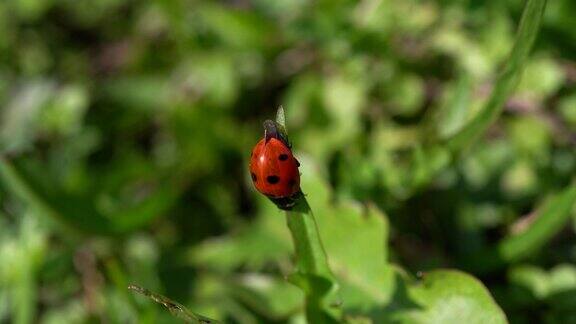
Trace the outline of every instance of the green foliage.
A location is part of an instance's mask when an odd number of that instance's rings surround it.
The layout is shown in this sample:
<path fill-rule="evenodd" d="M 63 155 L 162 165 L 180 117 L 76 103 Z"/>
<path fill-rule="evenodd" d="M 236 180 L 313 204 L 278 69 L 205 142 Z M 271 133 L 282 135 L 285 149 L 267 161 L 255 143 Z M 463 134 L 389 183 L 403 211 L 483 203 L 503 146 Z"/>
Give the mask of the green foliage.
<path fill-rule="evenodd" d="M 471 255 L 466 257 L 469 266 L 479 272 L 492 271 L 506 263 L 510 263 L 525 258 L 540 248 L 554 236 L 567 222 L 576 203 L 576 183 L 573 183 L 562 192 L 552 199 L 535 215 L 536 219 L 530 224 L 528 229 L 523 230 L 522 232 L 503 239 L 495 246 L 480 252 L 476 255 Z"/>
<path fill-rule="evenodd" d="M 409 292 L 419 309 L 406 313 L 407 322 L 448 323 L 466 322 L 471 323 L 507 323 L 506 317 L 485 288 L 478 280 L 466 274 L 456 271 L 437 270 L 426 274 L 422 281 L 412 287 Z"/>
<path fill-rule="evenodd" d="M 536 39 L 546 4 L 546 0 L 529 0 L 526 4 L 519 27 L 515 43 L 509 58 L 506 62 L 500 75 L 493 87 L 492 93 L 486 104 L 469 123 L 463 126 L 462 130 L 457 134 L 450 138 L 446 144 L 451 150 L 457 150 L 466 145 L 476 137 L 483 133 L 486 129 L 497 117 L 501 111 L 505 102 L 516 86 L 521 72 Z"/>
<path fill-rule="evenodd" d="M 189 319 L 201 314 L 227 323 L 297 323 L 335 320 L 352 323 L 569 322 L 576 321 L 575 214 L 576 39 L 575 2 L 571 0 L 482 1 L 318 1 L 298 0 L 206 1 L 163 0 L 150 2 L 115 0 L 88 2 L 52 0 L 0 1 L 0 323 L 174 323 L 173 315 L 149 299 L 133 295 L 127 288 L 130 283 L 150 290 L 150 296 Z M 262 120 L 272 118 L 280 103 L 287 109 L 277 118 L 287 125 L 295 155 L 301 163 L 302 187 L 309 208 L 285 215 L 252 188 L 247 169 L 249 152 L 262 135 Z"/>

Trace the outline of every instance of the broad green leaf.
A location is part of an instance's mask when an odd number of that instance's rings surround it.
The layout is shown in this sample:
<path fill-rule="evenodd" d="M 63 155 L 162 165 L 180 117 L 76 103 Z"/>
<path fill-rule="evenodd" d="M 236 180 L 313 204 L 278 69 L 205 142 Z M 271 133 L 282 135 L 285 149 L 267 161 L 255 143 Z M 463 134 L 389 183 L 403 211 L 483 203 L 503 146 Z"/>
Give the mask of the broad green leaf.
<path fill-rule="evenodd" d="M 404 323 L 461 323 L 476 324 L 490 323 L 494 324 L 507 323 L 506 316 L 496 303 L 486 288 L 480 281 L 469 275 L 459 271 L 449 270 L 438 270 L 423 274 L 423 279 L 409 287 L 409 295 L 417 307 L 400 313 L 397 318 Z"/>
<path fill-rule="evenodd" d="M 389 300 L 392 294 L 393 276 L 392 270 L 387 261 L 388 255 L 386 247 L 388 235 L 388 225 L 386 217 L 375 206 L 369 205 L 365 208 L 361 205 L 349 200 L 335 202 L 331 200 L 329 188 L 320 176 L 321 172 L 316 168 L 311 160 L 302 158 L 302 172 L 306 175 L 302 180 L 302 187 L 305 192 L 310 192 L 309 199 L 311 209 L 319 211 L 315 214 L 318 224 L 319 232 L 328 257 L 328 263 L 336 278 L 341 288 L 342 306 L 344 310 L 367 311 L 377 307 L 383 307 Z"/>
<path fill-rule="evenodd" d="M 279 320 L 286 318 L 302 309 L 303 293 L 300 289 L 282 279 L 267 275 L 254 273 L 250 273 L 241 276 L 233 287 L 232 294 L 236 295 L 245 303 L 262 314 L 265 314 L 268 319 Z"/>
<path fill-rule="evenodd" d="M 328 257 L 328 263 L 325 263 L 325 256 L 314 233 L 315 224 L 308 214 L 290 213 L 288 221 L 298 235 L 297 262 L 297 271 L 303 268 L 307 276 L 298 272 L 290 278 L 312 293 L 319 291 L 328 295 L 330 302 L 322 304 L 330 310 L 340 303 L 343 310 L 366 311 L 379 307 L 383 308 L 390 300 L 393 288 L 393 272 L 387 261 L 387 250 L 388 224 L 385 216 L 378 209 L 371 205 L 366 208 L 349 200 L 342 200 L 335 204 L 331 200 L 328 186 L 321 176 L 321 172 L 309 158 L 299 155 L 303 171 L 302 185 L 312 208 L 319 211 L 314 215 L 318 224 L 319 235 Z M 226 273 L 241 266 L 256 270 L 262 268 L 266 261 L 275 260 L 283 263 L 291 253 L 290 238 L 280 213 L 272 203 L 263 197 L 259 201 L 262 211 L 258 218 L 252 223 L 231 236 L 207 240 L 198 247 L 191 250 L 188 257 L 193 264 Z M 339 298 L 333 293 L 334 277 L 341 288 Z"/>

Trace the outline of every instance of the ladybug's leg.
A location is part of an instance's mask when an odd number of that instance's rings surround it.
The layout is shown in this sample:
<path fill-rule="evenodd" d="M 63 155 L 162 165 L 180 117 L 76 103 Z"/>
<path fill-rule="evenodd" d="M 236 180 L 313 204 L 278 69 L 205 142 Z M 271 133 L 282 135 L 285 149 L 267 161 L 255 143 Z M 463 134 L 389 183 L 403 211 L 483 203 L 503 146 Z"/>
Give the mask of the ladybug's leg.
<path fill-rule="evenodd" d="M 268 197 L 279 209 L 286 210 L 292 210 L 292 209 L 296 204 L 301 197 L 303 195 L 301 191 L 299 191 L 290 196 L 284 197 Z"/>

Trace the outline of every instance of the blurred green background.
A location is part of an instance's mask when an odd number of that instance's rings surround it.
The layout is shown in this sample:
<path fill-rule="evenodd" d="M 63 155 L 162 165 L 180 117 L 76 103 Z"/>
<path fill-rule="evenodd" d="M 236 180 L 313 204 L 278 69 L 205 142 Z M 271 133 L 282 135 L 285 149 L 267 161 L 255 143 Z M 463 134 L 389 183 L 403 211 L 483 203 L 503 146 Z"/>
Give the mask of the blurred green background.
<path fill-rule="evenodd" d="M 302 165 L 303 187 L 319 220 L 330 259 L 331 245 L 340 248 L 332 257 L 350 309 L 377 314 L 369 299 L 389 314 L 405 311 L 406 299 L 398 285 L 394 293 L 369 290 L 373 259 L 362 255 L 374 246 L 391 269 L 409 278 L 437 268 L 463 269 L 481 280 L 512 323 L 576 323 L 576 212 L 557 218 L 552 237 L 536 242 L 525 255 L 485 268 L 481 254 L 512 233 L 521 233 L 533 224 L 537 208 L 568 186 L 576 171 L 576 1 L 550 0 L 536 45 L 519 84 L 500 117 L 472 148 L 464 151 L 450 163 L 441 155 L 418 154 L 430 140 L 455 134 L 484 103 L 513 43 L 524 1 L 436 0 L 373 0 L 351 1 L 267 0 L 192 1 L 176 0 L 134 1 L 14 0 L 0 2 L 0 323 L 173 323 L 174 318 L 151 301 L 132 295 L 125 287 L 132 282 L 170 297 L 202 314 L 233 323 L 302 322 L 302 293 L 283 279 L 292 270 L 292 246 L 282 213 L 253 189 L 246 169 L 251 149 L 262 135 L 261 121 L 274 116 L 278 104 L 286 108 L 288 131 Z M 377 227 L 344 222 L 351 217 L 363 217 L 369 211 Z"/>

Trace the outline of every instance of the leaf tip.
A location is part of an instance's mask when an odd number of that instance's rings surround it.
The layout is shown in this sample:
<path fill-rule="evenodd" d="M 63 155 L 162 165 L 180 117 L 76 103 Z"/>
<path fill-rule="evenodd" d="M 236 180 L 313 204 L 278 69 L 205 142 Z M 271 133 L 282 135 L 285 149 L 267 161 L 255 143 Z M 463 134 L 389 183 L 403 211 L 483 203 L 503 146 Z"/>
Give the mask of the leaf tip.
<path fill-rule="evenodd" d="M 284 109 L 282 105 L 280 105 L 277 110 L 276 118 L 276 122 L 284 128 L 285 128 L 285 113 Z"/>

